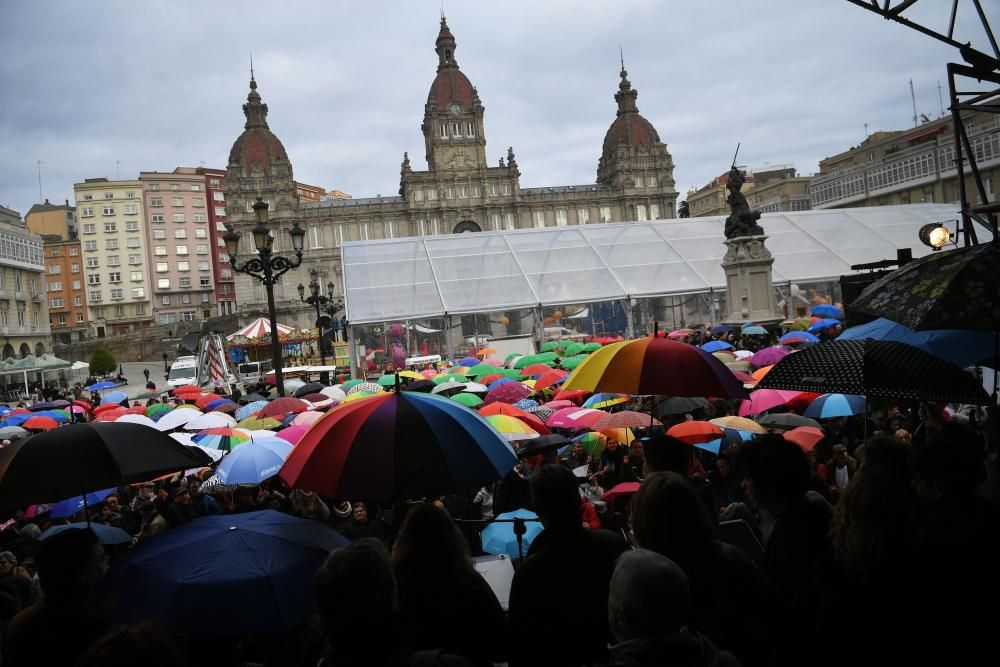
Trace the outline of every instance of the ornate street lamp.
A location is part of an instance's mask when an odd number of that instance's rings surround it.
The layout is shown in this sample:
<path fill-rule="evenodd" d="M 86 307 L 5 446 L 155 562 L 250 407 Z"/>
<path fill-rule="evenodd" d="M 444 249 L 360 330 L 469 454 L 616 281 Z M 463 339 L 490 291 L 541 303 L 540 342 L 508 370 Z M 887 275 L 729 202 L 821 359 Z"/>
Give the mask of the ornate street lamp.
<path fill-rule="evenodd" d="M 318 271 L 314 268 L 310 270 L 309 297 L 305 297 L 305 286 L 300 283 L 297 288 L 301 301 L 310 305 L 314 306 L 316 314 L 316 323 L 319 338 L 318 342 L 321 360 L 321 365 L 326 366 L 323 337 L 323 323 L 321 320 L 321 306 L 325 306 L 333 300 L 333 295 L 334 285 L 331 281 L 327 283 L 327 296 L 320 293 L 321 288 L 318 282 Z"/>
<path fill-rule="evenodd" d="M 299 266 L 302 259 L 305 231 L 295 221 L 289 232 L 295 256 L 295 260 L 272 254 L 274 239 L 274 235 L 267 225 L 269 204 L 258 197 L 252 207 L 258 220 L 252 231 L 258 256 L 238 265 L 236 259 L 241 235 L 230 228 L 223 236 L 232 269 L 237 272 L 247 274 L 262 282 L 266 290 L 271 329 L 272 347 L 272 360 L 275 372 L 276 385 L 279 397 L 285 395 L 284 388 L 281 349 L 277 327 L 276 312 L 273 290 L 273 286 L 284 273 Z"/>

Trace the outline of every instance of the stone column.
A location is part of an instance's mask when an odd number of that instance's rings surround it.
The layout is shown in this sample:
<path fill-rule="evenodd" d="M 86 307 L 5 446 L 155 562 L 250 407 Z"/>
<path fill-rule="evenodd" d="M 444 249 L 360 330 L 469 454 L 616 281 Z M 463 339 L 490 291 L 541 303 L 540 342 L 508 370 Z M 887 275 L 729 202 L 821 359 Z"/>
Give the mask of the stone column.
<path fill-rule="evenodd" d="M 781 321 L 784 317 L 777 309 L 773 286 L 772 273 L 773 259 L 765 244 L 767 235 L 737 237 L 725 240 L 727 251 L 721 265 L 725 272 L 727 289 L 726 306 L 723 322 L 734 324 L 750 321 L 760 324 Z"/>

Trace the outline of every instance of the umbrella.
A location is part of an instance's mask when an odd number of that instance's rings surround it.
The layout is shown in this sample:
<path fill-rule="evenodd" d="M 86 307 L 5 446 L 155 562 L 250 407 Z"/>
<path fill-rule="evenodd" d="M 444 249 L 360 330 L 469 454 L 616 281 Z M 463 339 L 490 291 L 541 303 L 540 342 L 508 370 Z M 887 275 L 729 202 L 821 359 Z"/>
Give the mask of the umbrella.
<path fill-rule="evenodd" d="M 786 404 L 800 396 L 803 392 L 795 391 L 762 389 L 758 389 L 750 394 L 750 399 L 742 401 L 739 410 L 739 416 L 745 416 L 757 414 Z"/>
<path fill-rule="evenodd" d="M 257 416 L 261 418 L 283 416 L 289 414 L 297 414 L 305 411 L 309 408 L 308 404 L 300 399 L 289 397 L 280 397 L 272 401 L 258 412 Z M 357 394 L 354 387 L 351 391 Z"/>
<path fill-rule="evenodd" d="M 873 317 L 883 317 L 902 324 L 914 330 L 961 329 L 994 332 L 1000 331 L 1000 306 L 997 287 L 1000 283 L 1000 243 L 986 243 L 978 245 L 933 253 L 911 262 L 868 286 L 848 308 L 852 316 L 856 313 Z"/>
<path fill-rule="evenodd" d="M 450 396 L 449 398 L 467 407 L 474 408 L 481 406 L 483 403 L 482 399 L 471 393 L 461 393 Z"/>
<path fill-rule="evenodd" d="M 168 431 L 185 425 L 201 415 L 200 411 L 189 409 L 175 409 L 165 414 L 161 418 L 156 421 L 156 428 L 161 431 Z"/>
<path fill-rule="evenodd" d="M 308 489 L 332 498 L 358 497 L 385 500 L 441 495 L 469 490 L 504 477 L 518 461 L 510 446 L 483 417 L 468 408 L 439 396 L 420 393 L 402 392 L 381 395 L 340 406 L 311 427 L 299 442 L 279 475 L 290 487 Z"/>
<path fill-rule="evenodd" d="M 59 422 L 50 417 L 38 416 L 33 416 L 22 424 L 23 428 L 30 431 L 35 430 L 48 431 L 59 427 Z"/>
<path fill-rule="evenodd" d="M 0 451 L 0 507 L 11 508 L 29 504 L 54 502 L 72 495 L 145 480 L 161 475 L 204 465 L 211 459 L 194 453 L 170 438 L 151 429 L 136 424 L 99 423 L 70 425 L 18 441 Z"/>
<path fill-rule="evenodd" d="M 599 420 L 594 426 L 596 428 L 648 428 L 652 426 L 662 426 L 661 422 L 655 419 L 651 415 L 632 411 L 620 411 L 608 415 Z"/>
<path fill-rule="evenodd" d="M 710 420 L 708 422 L 722 428 L 727 428 L 754 434 L 763 434 L 768 430 L 756 422 L 745 417 L 731 416 L 727 416 Z"/>
<path fill-rule="evenodd" d="M 613 487 L 602 496 L 601 500 L 605 502 L 612 502 L 617 498 L 623 496 L 631 496 L 638 492 L 640 486 L 640 482 L 622 482 Z"/>
<path fill-rule="evenodd" d="M 292 444 L 297 444 L 308 430 L 311 426 L 299 425 L 288 427 L 274 433 L 273 434 L 274 436 L 285 440 Z"/>
<path fill-rule="evenodd" d="M 375 393 L 379 393 L 383 391 L 382 386 L 376 383 L 368 382 L 362 382 L 355 384 L 345 391 L 347 395 L 362 392 Z"/>
<path fill-rule="evenodd" d="M 824 318 L 812 323 L 808 330 L 809 333 L 813 333 L 825 330 L 834 327 L 842 325 L 842 322 L 836 319 L 830 318 Z"/>
<path fill-rule="evenodd" d="M 430 380 L 422 379 L 408 383 L 402 387 L 402 391 L 413 391 L 427 393 L 432 391 L 437 385 Z M 334 401 L 338 399 L 330 399 Z"/>
<path fill-rule="evenodd" d="M 445 383 L 437 384 L 431 392 L 433 394 L 440 394 L 447 396 L 453 393 L 460 392 L 465 389 L 465 383 L 459 382 L 443 382 Z"/>
<path fill-rule="evenodd" d="M 266 401 L 268 398 L 258 393 L 254 392 L 246 395 L 240 398 L 238 402 L 243 405 L 258 401 Z"/>
<path fill-rule="evenodd" d="M 774 428 L 792 429 L 803 426 L 821 428 L 820 424 L 814 420 L 794 413 L 780 413 L 764 415 L 757 420 L 759 424 Z"/>
<path fill-rule="evenodd" d="M 185 429 L 191 431 L 198 431 L 206 429 L 230 427 L 236 424 L 236 420 L 232 417 L 224 413 L 212 412 L 198 415 L 193 419 L 185 424 Z M 162 424 L 163 419 L 158 425 Z"/>
<path fill-rule="evenodd" d="M 504 437 L 511 442 L 523 440 L 530 440 L 539 436 L 539 434 L 528 426 L 527 423 L 518 418 L 499 414 L 485 417 L 488 422 Z"/>
<path fill-rule="evenodd" d="M 471 357 L 466 357 L 459 361 L 458 364 L 459 366 L 463 366 L 471 368 L 479 364 L 480 362 L 478 358 L 469 356 Z"/>
<path fill-rule="evenodd" d="M 700 348 L 682 343 L 655 338 L 642 339 L 611 344 L 592 354 L 586 361 L 576 368 L 563 385 L 564 389 L 617 392 L 634 395 L 646 394 L 680 396 L 715 396 L 729 398 L 743 398 L 748 394 L 722 363 Z"/>
<path fill-rule="evenodd" d="M 863 340 L 868 338 L 906 343 L 963 368 L 978 364 L 996 367 L 1000 361 L 997 357 L 996 338 L 995 332 L 957 329 L 939 329 L 915 331 L 903 325 L 884 318 L 880 318 L 868 323 L 849 328 L 838 336 L 836 340 Z"/>
<path fill-rule="evenodd" d="M 86 498 L 81 495 L 59 501 L 51 506 L 49 512 L 50 519 L 59 519 L 73 516 L 87 507 L 91 507 L 101 502 L 109 495 L 116 490 L 113 487 L 86 494 Z"/>
<path fill-rule="evenodd" d="M 286 379 L 284 382 L 284 386 L 287 392 L 288 390 L 293 392 L 302 387 L 306 384 L 303 380 L 296 378 Z M 273 378 L 276 376 L 272 375 L 269 377 Z"/>
<path fill-rule="evenodd" d="M 531 394 L 532 390 L 518 382 L 514 382 L 501 385 L 489 391 L 483 403 L 487 405 L 494 402 L 501 402 L 513 404 L 520 400 L 525 398 Z"/>
<path fill-rule="evenodd" d="M 626 394 L 599 392 L 588 398 L 581 406 L 587 408 L 600 409 L 632 401 L 632 397 Z"/>
<path fill-rule="evenodd" d="M 476 382 L 465 382 L 464 385 L 464 391 L 472 393 L 479 393 L 486 394 L 489 390 L 487 386 Z"/>
<path fill-rule="evenodd" d="M 438 385 L 450 382 L 456 382 L 461 383 L 465 381 L 465 377 L 461 374 L 449 373 L 443 373 L 435 376 L 431 381 Z"/>
<path fill-rule="evenodd" d="M 152 391 L 148 391 L 136 395 L 130 398 L 133 400 L 146 400 L 154 398 L 157 398 L 161 395 L 157 392 Z"/>
<path fill-rule="evenodd" d="M 268 405 L 268 401 L 264 400 L 260 400 L 249 403 L 237 409 L 234 415 L 237 420 L 242 420 L 253 415 L 254 415 Z"/>
<path fill-rule="evenodd" d="M 384 374 L 376 380 L 376 384 L 383 388 L 390 388 L 394 387 L 397 381 L 396 374 Z"/>
<path fill-rule="evenodd" d="M 675 425 L 668 429 L 666 434 L 689 444 L 706 443 L 724 436 L 723 429 L 716 425 L 709 422 L 701 421 L 687 421 Z"/>
<path fill-rule="evenodd" d="M 28 408 L 31 412 L 35 412 L 45 410 L 49 410 L 54 409 L 58 407 L 52 402 L 43 401 L 34 403 L 30 406 Z"/>
<path fill-rule="evenodd" d="M 708 403 L 707 399 L 699 397 L 676 397 L 672 396 L 659 401 L 656 406 L 656 414 L 659 416 L 688 413 L 704 407 Z"/>
<path fill-rule="evenodd" d="M 13 425 L 6 425 L 0 428 L 0 439 L 5 439 L 14 440 L 26 437 L 30 434 L 26 430 L 19 426 Z"/>
<path fill-rule="evenodd" d="M 3 426 L 15 426 L 19 427 L 34 416 L 30 413 L 11 413 L 3 419 Z"/>
<path fill-rule="evenodd" d="M 161 403 L 155 403 L 146 407 L 144 413 L 154 421 L 158 421 L 165 414 L 169 412 L 173 409 L 168 405 Z"/>
<path fill-rule="evenodd" d="M 564 408 L 557 411 L 546 420 L 546 425 L 550 428 L 563 428 L 580 430 L 595 427 L 598 422 L 609 415 L 605 412 L 598 410 L 573 406 Z M 648 415 L 646 418 L 648 423 Z"/>
<path fill-rule="evenodd" d="M 228 485 L 237 485 L 244 484 L 257 485 L 278 473 L 293 448 L 291 444 L 279 438 L 270 438 L 256 441 L 242 445 L 223 458 L 215 473 L 222 483 Z"/>
<path fill-rule="evenodd" d="M 605 447 L 607 439 L 606 435 L 602 433 L 594 431 L 589 431 L 573 438 L 573 442 L 580 442 L 583 446 L 585 450 L 596 461 L 600 456 Z"/>
<path fill-rule="evenodd" d="M 822 318 L 828 318 L 840 320 L 844 319 L 844 312 L 839 308 L 830 304 L 821 304 L 811 308 L 811 315 Z"/>
<path fill-rule="evenodd" d="M 237 422 L 236 427 L 247 431 L 270 430 L 275 429 L 281 426 L 281 422 L 273 418 L 266 418 L 262 419 L 252 416 Z"/>
<path fill-rule="evenodd" d="M 206 429 L 199 433 L 192 436 L 192 441 L 200 446 L 225 451 L 233 451 L 237 446 L 250 440 L 250 436 L 247 430 L 224 427 Z"/>
<path fill-rule="evenodd" d="M 355 386 L 364 383 L 364 380 L 353 379 L 345 382 L 338 386 L 345 393 Z"/>
<path fill-rule="evenodd" d="M 529 547 L 536 537 L 542 532 L 543 528 L 536 514 L 526 509 L 519 509 L 514 511 L 502 513 L 497 516 L 495 521 L 487 525 L 480 534 L 482 548 L 484 552 L 495 555 L 506 555 L 512 559 L 518 559 L 527 553 Z M 522 537 L 520 546 L 514 530 L 514 519 L 522 519 L 526 530 Z"/>
<path fill-rule="evenodd" d="M 570 373 L 566 370 L 558 369 L 549 369 L 537 378 L 534 387 L 535 391 L 539 391 L 551 387 L 561 384 Z"/>
<path fill-rule="evenodd" d="M 556 434 L 549 434 L 532 438 L 522 442 L 521 446 L 518 450 L 518 454 L 519 458 L 523 458 L 544 452 L 548 450 L 561 448 L 574 442 L 562 435 Z"/>
<path fill-rule="evenodd" d="M 901 342 L 838 340 L 822 343 L 787 357 L 774 366 L 757 387 L 832 393 L 843 393 L 916 400 L 964 403 L 984 405 L 990 402 L 981 384 L 970 374 L 915 347 Z"/>
<path fill-rule="evenodd" d="M 551 409 L 554 411 L 560 410 L 564 408 L 579 408 L 573 401 L 567 400 L 553 400 L 544 404 L 543 408 L 544 407 Z"/>
<path fill-rule="evenodd" d="M 556 350 L 562 343 L 562 341 L 548 341 L 543 343 L 540 349 L 540 352 L 547 352 Z"/>
<path fill-rule="evenodd" d="M 767 330 L 763 327 L 755 325 L 751 325 L 742 328 L 741 333 L 743 335 L 767 335 Z"/>
<path fill-rule="evenodd" d="M 733 331 L 733 327 L 723 324 L 715 324 L 710 329 L 710 334 L 717 336 L 732 332 Z"/>
<path fill-rule="evenodd" d="M 539 403 L 535 400 L 526 398 L 527 399 L 522 399 L 512 404 L 514 408 L 515 407 L 521 410 L 526 411 L 530 410 L 531 408 L 535 408 L 539 407 Z"/>
<path fill-rule="evenodd" d="M 330 398 L 338 401 L 342 401 L 346 396 L 346 392 L 339 387 L 325 387 L 318 392 L 323 394 Z"/>
<path fill-rule="evenodd" d="M 307 394 L 319 392 L 326 387 L 322 383 L 316 382 L 310 382 L 302 386 L 295 390 L 293 396 L 296 397 L 301 397 Z"/>
<path fill-rule="evenodd" d="M 69 530 L 84 530 L 88 529 L 94 532 L 101 544 L 113 545 L 129 543 L 132 539 L 131 535 L 121 528 L 95 523 L 89 523 L 79 522 L 77 523 L 54 525 L 47 529 L 39 535 L 39 540 L 44 541 L 49 538 Z"/>
<path fill-rule="evenodd" d="M 798 445 L 805 451 L 809 451 L 813 449 L 819 441 L 826 437 L 822 430 L 811 426 L 800 426 L 783 433 L 784 439 L 793 442 Z"/>
<path fill-rule="evenodd" d="M 866 407 L 866 397 L 861 395 L 833 393 L 821 395 L 810 404 L 804 412 L 804 416 L 816 419 L 824 419 L 848 416 L 865 413 Z"/>
<path fill-rule="evenodd" d="M 792 331 L 781 336 L 778 340 L 779 343 L 784 344 L 807 343 L 818 343 L 820 339 L 813 334 L 806 331 Z"/>
<path fill-rule="evenodd" d="M 484 377 L 496 373 L 496 366 L 486 363 L 480 363 L 469 369 L 466 375 L 473 378 Z"/>
<path fill-rule="evenodd" d="M 556 410 L 549 408 L 536 405 L 526 407 L 522 405 L 519 409 L 523 409 L 528 413 L 533 415 L 544 422 L 552 416 L 556 411 Z M 523 405 L 524 401 L 519 402 Z"/>
<path fill-rule="evenodd" d="M 228 414 L 234 413 L 240 407 L 234 402 L 227 398 L 223 398 L 210 402 L 204 409 L 210 411 L 222 412 Z"/>
<path fill-rule="evenodd" d="M 714 340 L 703 344 L 701 348 L 707 352 L 712 353 L 733 348 L 733 345 L 725 341 Z"/>
<path fill-rule="evenodd" d="M 548 434 L 548 429 L 540 417 L 534 414 L 525 411 L 511 404 L 498 402 L 486 405 L 479 410 L 479 414 L 484 417 L 488 417 L 494 415 L 504 415 L 520 419 L 526 423 L 534 430 L 542 434 Z"/>
<path fill-rule="evenodd" d="M 792 352 L 788 348 L 776 346 L 764 348 L 753 355 L 749 360 L 751 365 L 757 368 L 773 365 Z"/>
<path fill-rule="evenodd" d="M 127 396 L 125 392 L 121 391 L 113 391 L 102 396 L 101 401 L 101 405 L 114 404 L 127 400 Z"/>
<path fill-rule="evenodd" d="M 559 362 L 563 369 L 570 370 L 574 370 L 588 358 L 587 355 L 579 355 L 572 357 L 564 358 Z"/>
<path fill-rule="evenodd" d="M 540 363 L 532 363 L 520 369 L 522 374 L 526 376 L 540 376 L 552 370 L 549 365 Z"/>
<path fill-rule="evenodd" d="M 156 422 L 147 416 L 139 414 L 125 414 L 113 420 L 117 423 L 129 423 L 138 424 L 152 428 L 156 428 Z"/>
<path fill-rule="evenodd" d="M 152 619 L 170 624 L 195 637 L 216 637 L 282 633 L 305 621 L 315 612 L 311 577 L 302 574 L 316 571 L 332 550 L 348 544 L 347 539 L 323 523 L 270 510 L 249 513 L 204 517 L 146 540 L 109 571 L 95 595 L 96 609 L 114 623 L 130 623 L 140 619 Z M 212 615 L 211 620 L 191 610 L 202 608 L 208 600 L 225 606 L 225 612 Z"/>
<path fill-rule="evenodd" d="M 98 391 L 110 388 L 118 386 L 116 383 L 108 381 L 100 381 L 84 388 L 88 391 Z"/>
<path fill-rule="evenodd" d="M 324 416 L 324 413 L 315 411 L 305 411 L 307 412 L 300 413 L 294 416 L 291 421 L 291 425 L 310 425 L 314 423 Z"/>
<path fill-rule="evenodd" d="M 573 402 L 575 404 L 582 403 L 581 398 L 582 399 L 590 394 L 590 390 L 570 389 L 560 389 L 555 393 L 554 398 L 556 400 L 565 400 Z"/>

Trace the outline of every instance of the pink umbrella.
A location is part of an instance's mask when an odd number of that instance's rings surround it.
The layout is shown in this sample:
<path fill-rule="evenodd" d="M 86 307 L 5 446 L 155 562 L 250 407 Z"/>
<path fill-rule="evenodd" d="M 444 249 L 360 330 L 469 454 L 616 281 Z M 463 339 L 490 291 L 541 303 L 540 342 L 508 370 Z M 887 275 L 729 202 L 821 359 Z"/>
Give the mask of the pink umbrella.
<path fill-rule="evenodd" d="M 749 360 L 754 367 L 759 368 L 775 364 L 793 351 L 786 348 L 778 346 L 771 346 L 763 349 L 755 353 Z"/>
<path fill-rule="evenodd" d="M 324 416 L 324 413 L 313 411 L 308 411 L 296 415 L 291 422 L 293 426 L 302 425 L 308 426 L 314 423 Z"/>
<path fill-rule="evenodd" d="M 426 379 L 431 379 L 438 374 L 435 370 L 429 369 L 425 369 L 427 370 L 420 371 L 420 375 L 421 375 Z"/>
<path fill-rule="evenodd" d="M 553 428 L 584 429 L 593 427 L 604 418 L 608 417 L 608 413 L 599 410 L 584 408 L 573 407 L 560 409 L 546 421 L 546 427 Z"/>
<path fill-rule="evenodd" d="M 299 441 L 310 427 L 309 425 L 294 425 L 276 432 L 275 436 L 283 439 L 294 445 L 298 443 Z"/>
<path fill-rule="evenodd" d="M 509 382 L 496 387 L 489 392 L 484 400 L 484 405 L 488 405 L 495 402 L 500 402 L 512 404 L 529 396 L 533 391 L 519 382 Z"/>
<path fill-rule="evenodd" d="M 485 363 L 490 365 L 499 367 L 503 366 L 503 361 L 498 359 L 495 357 L 489 357 L 484 359 L 482 363 Z"/>
<path fill-rule="evenodd" d="M 763 389 L 750 392 L 750 400 L 742 400 L 739 412 L 739 416 L 743 416 L 754 415 L 767 410 L 786 404 L 801 395 L 804 392 L 783 390 Z"/>
<path fill-rule="evenodd" d="M 559 410 L 565 408 L 571 408 L 579 407 L 572 401 L 562 399 L 550 401 L 540 406 L 554 410 Z"/>

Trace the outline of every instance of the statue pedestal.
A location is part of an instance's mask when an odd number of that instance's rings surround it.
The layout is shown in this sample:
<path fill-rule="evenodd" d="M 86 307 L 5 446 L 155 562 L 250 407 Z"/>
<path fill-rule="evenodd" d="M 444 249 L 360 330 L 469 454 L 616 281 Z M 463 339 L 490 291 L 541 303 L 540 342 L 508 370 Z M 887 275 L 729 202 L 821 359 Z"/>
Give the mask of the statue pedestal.
<path fill-rule="evenodd" d="M 784 315 L 777 309 L 772 277 L 772 265 L 774 260 L 765 245 L 766 235 L 733 237 L 724 241 L 727 247 L 727 251 L 721 265 L 725 272 L 727 290 L 726 307 L 722 321 L 728 324 L 739 324 L 749 321 L 759 324 L 778 322 L 784 319 Z"/>

